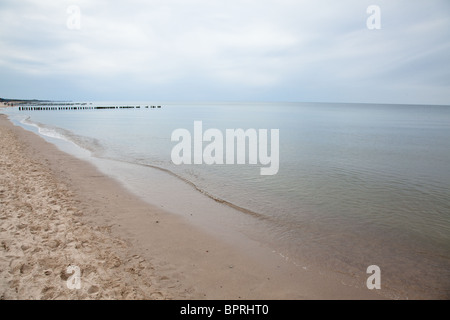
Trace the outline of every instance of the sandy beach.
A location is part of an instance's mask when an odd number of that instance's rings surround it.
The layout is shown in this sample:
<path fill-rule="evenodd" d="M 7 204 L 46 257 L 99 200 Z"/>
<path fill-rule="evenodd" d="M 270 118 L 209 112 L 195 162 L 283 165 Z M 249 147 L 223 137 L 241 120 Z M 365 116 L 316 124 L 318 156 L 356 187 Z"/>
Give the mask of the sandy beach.
<path fill-rule="evenodd" d="M 270 249 L 256 243 L 239 248 L 205 232 L 181 217 L 149 204 L 130 193 L 116 181 L 98 171 L 93 165 L 64 153 L 40 137 L 12 124 L 4 115 L 0 115 L 0 299 L 379 299 L 383 297 L 365 287 L 363 281 L 360 286 L 349 285 L 335 277 L 299 268 L 280 258 L 263 254 Z M 66 271 L 69 266 L 78 266 L 80 271 L 80 289 L 69 288 L 68 283 L 73 275 Z M 250 246 L 255 247 L 251 255 L 248 251 Z"/>

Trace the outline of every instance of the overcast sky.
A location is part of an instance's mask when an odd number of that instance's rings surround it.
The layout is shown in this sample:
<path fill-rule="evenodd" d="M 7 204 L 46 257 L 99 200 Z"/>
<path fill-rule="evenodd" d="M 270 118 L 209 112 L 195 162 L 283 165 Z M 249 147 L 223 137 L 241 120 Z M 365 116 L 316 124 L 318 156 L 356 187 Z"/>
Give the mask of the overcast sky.
<path fill-rule="evenodd" d="M 338 0 L 178 0 L 124 1 L 88 0 L 28 1 L 0 0 L 0 97 L 74 100 L 171 101 L 298 101 L 450 104 L 450 0 L 445 0 Z M 369 29 L 366 23 L 371 14 L 366 12 L 370 4 L 380 7 L 381 29 Z M 81 11 L 79 20 L 73 8 Z"/>

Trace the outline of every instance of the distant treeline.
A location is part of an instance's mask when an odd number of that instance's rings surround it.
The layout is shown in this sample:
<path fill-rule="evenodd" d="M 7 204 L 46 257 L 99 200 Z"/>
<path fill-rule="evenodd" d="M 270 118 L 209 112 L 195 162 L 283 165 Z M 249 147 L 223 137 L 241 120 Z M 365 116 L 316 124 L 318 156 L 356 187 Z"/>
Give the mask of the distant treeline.
<path fill-rule="evenodd" d="M 0 98 L 0 102 L 6 103 L 8 105 L 12 105 L 10 106 L 17 105 L 33 105 L 48 104 L 53 102 L 50 100 L 46 100 L 28 99 L 12 99 Z"/>

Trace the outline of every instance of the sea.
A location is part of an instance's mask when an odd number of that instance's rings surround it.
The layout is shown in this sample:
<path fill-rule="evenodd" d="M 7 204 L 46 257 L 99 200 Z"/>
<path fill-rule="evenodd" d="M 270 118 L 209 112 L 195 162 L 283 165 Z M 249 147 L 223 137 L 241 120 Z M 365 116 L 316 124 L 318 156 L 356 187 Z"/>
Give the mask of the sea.
<path fill-rule="evenodd" d="M 94 101 L 73 103 L 53 102 L 46 105 L 54 110 L 36 110 L 16 107 L 1 109 L 16 124 L 40 135 L 64 150 L 94 163 L 144 199 L 173 211 L 196 213 L 194 198 L 180 191 L 187 188 L 199 197 L 212 199 L 217 205 L 230 207 L 236 213 L 227 217 L 210 216 L 206 227 L 239 229 L 252 239 L 268 243 L 284 258 L 294 262 L 304 269 L 321 268 L 337 274 L 343 274 L 355 280 L 351 285 L 364 285 L 368 266 L 375 265 L 381 269 L 381 291 L 391 299 L 450 299 L 450 106 L 337 103 L 305 103 L 171 102 L 137 101 L 130 102 Z M 194 141 L 194 123 L 202 122 L 203 132 L 210 128 L 223 133 L 230 129 L 279 130 L 279 171 L 273 175 L 260 175 L 260 168 L 269 166 L 260 163 L 250 164 L 248 155 L 244 164 L 173 164 L 172 151 L 180 141 L 172 141 L 172 135 L 177 128 L 190 132 Z M 196 221 L 208 220 L 207 212 Z M 203 141 L 201 145 L 204 149 L 211 142 Z"/>

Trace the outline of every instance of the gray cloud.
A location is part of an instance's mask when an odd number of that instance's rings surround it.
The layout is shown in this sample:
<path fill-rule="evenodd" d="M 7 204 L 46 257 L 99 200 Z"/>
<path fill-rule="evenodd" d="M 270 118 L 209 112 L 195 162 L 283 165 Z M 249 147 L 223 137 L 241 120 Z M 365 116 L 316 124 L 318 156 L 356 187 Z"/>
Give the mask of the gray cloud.
<path fill-rule="evenodd" d="M 43 3 L 37 0 L 19 1 L 4 0 L 0 6 L 0 73 L 0 96 L 18 96 L 38 98 L 89 99 L 230 100 L 323 101 L 418 103 L 450 104 L 450 65 L 447 60 L 450 55 L 450 6 L 447 0 L 417 1 L 362 1 L 358 0 L 336 1 L 329 0 L 313 1 L 234 0 L 222 1 L 199 0 L 193 1 L 90 1 L 84 0 Z M 366 7 L 375 3 L 381 7 L 382 30 L 367 30 L 366 25 Z M 66 24 L 68 18 L 67 7 L 76 4 L 81 10 L 81 30 L 70 30 Z M 52 88 L 59 88 L 57 93 Z"/>

